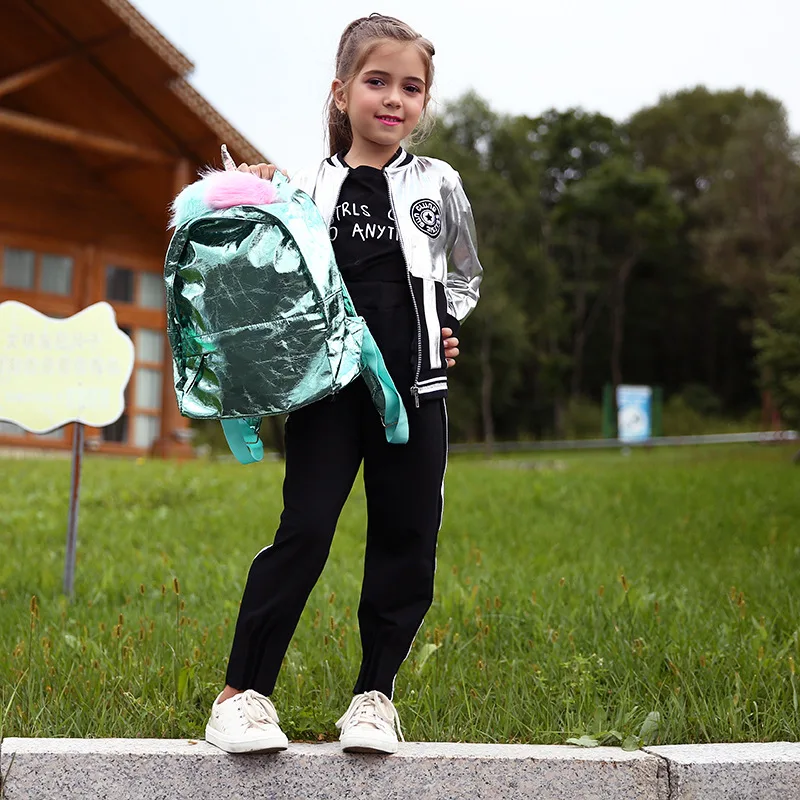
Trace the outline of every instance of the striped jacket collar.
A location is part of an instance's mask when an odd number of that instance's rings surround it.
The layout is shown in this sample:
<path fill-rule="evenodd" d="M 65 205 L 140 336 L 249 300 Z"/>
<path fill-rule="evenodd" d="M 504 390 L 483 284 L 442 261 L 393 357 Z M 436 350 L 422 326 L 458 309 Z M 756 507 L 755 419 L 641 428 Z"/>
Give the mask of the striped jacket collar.
<path fill-rule="evenodd" d="M 383 170 L 390 172 L 395 172 L 407 166 L 413 162 L 416 157 L 412 154 L 404 150 L 401 146 L 388 162 L 384 165 Z M 349 169 L 342 156 L 342 153 L 337 153 L 325 159 L 325 162 L 331 166 L 345 169 Z"/>

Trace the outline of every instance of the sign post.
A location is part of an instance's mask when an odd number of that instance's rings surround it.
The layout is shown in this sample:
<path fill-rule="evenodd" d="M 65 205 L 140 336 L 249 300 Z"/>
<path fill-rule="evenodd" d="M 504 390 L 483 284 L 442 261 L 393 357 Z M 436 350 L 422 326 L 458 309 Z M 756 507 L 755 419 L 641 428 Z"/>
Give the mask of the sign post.
<path fill-rule="evenodd" d="M 74 589 L 78 518 L 85 425 L 104 427 L 118 420 L 124 411 L 124 392 L 133 370 L 134 350 L 131 339 L 117 328 L 113 307 L 104 302 L 95 304 L 65 320 L 50 318 L 18 301 L 0 302 L 0 419 L 9 421 L 32 433 L 43 434 L 69 423 L 75 423 L 64 579 L 64 593 L 71 597 Z"/>
<path fill-rule="evenodd" d="M 79 422 L 74 423 L 70 496 L 70 502 L 68 516 L 67 536 L 63 590 L 68 597 L 72 597 L 74 590 L 74 582 L 77 545 L 77 525 L 79 509 L 81 473 L 84 444 L 84 425 Z"/>

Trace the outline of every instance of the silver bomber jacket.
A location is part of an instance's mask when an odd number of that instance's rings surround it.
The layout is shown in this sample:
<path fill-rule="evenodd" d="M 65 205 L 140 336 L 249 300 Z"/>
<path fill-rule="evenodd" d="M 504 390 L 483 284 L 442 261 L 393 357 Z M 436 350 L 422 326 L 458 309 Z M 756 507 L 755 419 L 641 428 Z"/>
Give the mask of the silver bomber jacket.
<path fill-rule="evenodd" d="M 420 398 L 431 399 L 447 396 L 446 366 L 441 331 L 442 327 L 451 327 L 455 333 L 477 303 L 483 270 L 477 256 L 475 229 L 470 204 L 464 192 L 458 172 L 441 160 L 417 156 L 400 149 L 383 170 L 387 183 L 390 201 L 408 271 L 409 286 L 417 323 L 417 346 L 415 378 L 410 390 L 418 406 Z M 297 173 L 290 182 L 311 196 L 329 226 L 349 167 L 337 155 L 326 159 L 317 167 Z M 398 387 L 402 395 L 405 387 Z"/>

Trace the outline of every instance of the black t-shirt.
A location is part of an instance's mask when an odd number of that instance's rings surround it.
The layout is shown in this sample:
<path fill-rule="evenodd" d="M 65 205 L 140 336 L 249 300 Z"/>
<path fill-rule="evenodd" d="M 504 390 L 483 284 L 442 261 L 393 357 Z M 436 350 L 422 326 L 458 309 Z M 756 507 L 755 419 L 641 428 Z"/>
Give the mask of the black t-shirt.
<path fill-rule="evenodd" d="M 343 184 L 331 221 L 330 234 L 338 265 L 346 282 L 357 280 L 407 282 L 405 264 L 390 203 L 384 171 L 368 166 L 360 166 L 351 169 Z"/>
<path fill-rule="evenodd" d="M 401 395 L 405 397 L 413 381 L 412 353 L 416 332 L 406 265 L 390 205 L 387 181 L 382 170 L 367 166 L 351 168 L 343 184 L 330 224 L 330 235 L 336 260 L 357 311 L 366 321 L 381 351 L 389 371 Z"/>

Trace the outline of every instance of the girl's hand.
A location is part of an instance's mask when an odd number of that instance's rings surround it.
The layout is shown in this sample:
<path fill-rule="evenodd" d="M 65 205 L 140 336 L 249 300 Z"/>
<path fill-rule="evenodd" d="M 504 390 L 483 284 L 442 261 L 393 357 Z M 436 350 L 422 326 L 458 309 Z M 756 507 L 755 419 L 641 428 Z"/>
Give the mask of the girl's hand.
<path fill-rule="evenodd" d="M 237 171 L 249 172 L 265 180 L 271 180 L 278 168 L 274 165 L 270 164 L 262 163 L 255 165 L 250 165 L 243 163 L 237 167 Z M 286 170 L 280 170 L 284 175 L 288 177 Z"/>
<path fill-rule="evenodd" d="M 444 342 L 444 348 L 447 368 L 455 366 L 456 361 L 455 360 L 460 352 L 458 348 L 459 342 L 458 338 L 453 337 L 453 331 L 449 328 L 442 328 L 442 335 Z"/>

